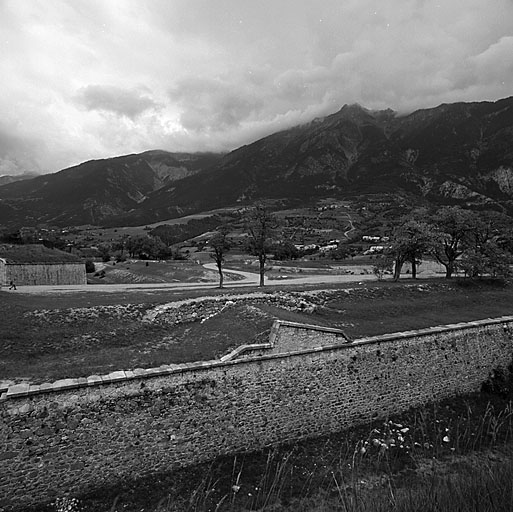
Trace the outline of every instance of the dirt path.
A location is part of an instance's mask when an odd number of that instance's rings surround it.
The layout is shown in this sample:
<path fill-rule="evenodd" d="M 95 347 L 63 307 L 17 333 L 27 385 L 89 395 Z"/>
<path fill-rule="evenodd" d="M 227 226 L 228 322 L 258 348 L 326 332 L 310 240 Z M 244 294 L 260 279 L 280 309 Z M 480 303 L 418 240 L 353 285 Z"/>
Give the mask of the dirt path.
<path fill-rule="evenodd" d="M 17 291 L 12 293 L 34 294 L 90 292 L 118 292 L 168 290 L 196 290 L 217 288 L 217 282 L 201 283 L 203 282 L 189 283 L 180 282 L 178 283 L 148 283 L 136 284 L 132 283 L 122 284 L 65 285 L 18 286 Z M 361 275 L 332 275 L 327 274 L 297 277 L 289 277 L 285 280 L 265 280 L 268 285 L 284 287 L 292 285 L 307 284 L 330 284 L 367 281 L 377 279 L 373 274 Z M 225 288 L 237 288 L 251 286 L 258 286 L 259 280 L 259 274 L 239 270 L 225 269 L 226 274 L 235 274 L 243 278 L 236 281 L 225 281 Z M 218 271 L 214 262 L 203 265 L 206 269 Z"/>
<path fill-rule="evenodd" d="M 139 283 L 107 284 L 63 285 L 19 286 L 17 290 L 9 293 L 38 294 L 44 294 L 55 293 L 60 294 L 82 292 L 100 292 L 104 293 L 170 290 L 174 291 L 187 290 L 199 290 L 216 288 L 218 285 L 217 281 L 205 282 Z M 266 276 L 265 284 L 269 285 L 284 287 L 295 285 L 310 284 L 338 284 L 367 281 L 375 281 L 376 277 L 372 273 L 362 274 L 324 274 L 304 276 L 289 276 L 285 279 L 270 279 Z M 242 278 L 235 281 L 225 280 L 224 288 L 238 288 L 252 286 L 258 287 L 260 274 L 227 268 L 223 270 L 227 274 L 234 274 Z M 439 277 L 435 271 L 426 269 L 420 277 Z M 202 266 L 207 270 L 217 272 L 216 263 L 207 263 Z M 1 291 L 9 291 L 6 287 Z M 385 279 L 392 279 L 388 275 Z"/>
<path fill-rule="evenodd" d="M 345 231 L 344 234 L 345 238 L 349 240 L 349 233 L 350 233 L 356 229 L 354 226 L 351 216 L 348 213 L 347 215 L 347 219 L 350 225 L 350 229 Z"/>

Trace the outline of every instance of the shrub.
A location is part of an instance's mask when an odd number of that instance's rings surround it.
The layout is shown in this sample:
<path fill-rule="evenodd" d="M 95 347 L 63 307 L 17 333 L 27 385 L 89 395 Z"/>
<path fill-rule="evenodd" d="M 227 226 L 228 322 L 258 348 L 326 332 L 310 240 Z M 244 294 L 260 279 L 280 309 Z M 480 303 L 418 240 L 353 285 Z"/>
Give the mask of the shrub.
<path fill-rule="evenodd" d="M 122 251 L 116 251 L 113 256 L 114 256 L 115 262 L 122 262 L 126 261 L 127 258 L 126 257 Z"/>
<path fill-rule="evenodd" d="M 93 261 L 89 259 L 85 261 L 86 274 L 87 273 L 94 273 L 96 269 L 95 270 L 95 265 Z"/>
<path fill-rule="evenodd" d="M 383 255 L 377 256 L 373 268 L 373 272 L 377 279 L 381 281 L 387 272 L 391 272 L 392 268 L 392 261 L 387 257 Z"/>

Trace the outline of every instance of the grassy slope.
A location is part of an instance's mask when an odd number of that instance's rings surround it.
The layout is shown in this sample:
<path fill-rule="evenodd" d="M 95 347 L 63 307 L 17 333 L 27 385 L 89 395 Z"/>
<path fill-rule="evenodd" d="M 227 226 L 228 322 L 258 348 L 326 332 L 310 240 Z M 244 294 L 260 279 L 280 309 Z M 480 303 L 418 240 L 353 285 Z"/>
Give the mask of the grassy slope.
<path fill-rule="evenodd" d="M 15 380 L 27 379 L 37 382 L 109 372 L 118 369 L 129 369 L 216 358 L 237 346 L 265 337 L 275 318 L 342 328 L 351 338 L 504 315 L 513 313 L 513 288 L 483 283 L 469 284 L 456 281 L 450 285 L 443 281 L 413 282 L 405 280 L 399 283 L 375 283 L 354 288 L 335 288 L 322 299 L 317 293 L 302 292 L 305 299 L 324 303 L 309 314 L 289 311 L 275 306 L 256 304 L 254 308 L 239 305 L 232 307 L 202 323 L 196 322 L 174 326 L 143 323 L 141 319 L 145 312 L 156 305 L 188 297 L 199 297 L 206 292 L 158 292 L 91 293 L 39 296 L 0 292 L 0 305 L 3 317 L 0 340 L 0 379 Z M 112 305 L 93 314 L 88 308 L 102 305 Z M 224 292 L 213 289 L 207 293 L 212 296 Z"/>

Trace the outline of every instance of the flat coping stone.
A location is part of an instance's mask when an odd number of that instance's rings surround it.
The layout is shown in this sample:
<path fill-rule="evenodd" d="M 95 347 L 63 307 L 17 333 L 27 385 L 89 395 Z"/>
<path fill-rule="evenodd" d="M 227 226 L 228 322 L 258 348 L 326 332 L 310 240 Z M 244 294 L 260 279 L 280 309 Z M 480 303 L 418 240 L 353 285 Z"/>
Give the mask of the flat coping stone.
<path fill-rule="evenodd" d="M 28 393 L 30 388 L 30 384 L 17 384 L 9 387 L 6 394 L 7 397 L 18 396 L 26 396 Z"/>
<path fill-rule="evenodd" d="M 126 373 L 123 371 L 116 371 L 112 372 L 107 375 L 109 378 L 111 382 L 126 380 Z"/>
<path fill-rule="evenodd" d="M 56 390 L 68 389 L 78 387 L 78 383 L 76 379 L 61 379 L 56 381 L 55 381 L 52 386 L 53 389 Z"/>
<path fill-rule="evenodd" d="M 87 382 L 88 386 L 93 386 L 99 384 L 103 382 L 103 379 L 98 375 L 93 375 L 88 377 L 87 378 Z"/>

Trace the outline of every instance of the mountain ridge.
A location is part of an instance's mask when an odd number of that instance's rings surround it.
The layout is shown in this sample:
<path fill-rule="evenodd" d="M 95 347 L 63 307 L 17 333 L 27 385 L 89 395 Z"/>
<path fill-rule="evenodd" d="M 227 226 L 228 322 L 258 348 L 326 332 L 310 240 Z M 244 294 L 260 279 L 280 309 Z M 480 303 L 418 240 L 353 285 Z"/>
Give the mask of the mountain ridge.
<path fill-rule="evenodd" d="M 55 173 L 42 175 L 32 179 L 8 184 L 0 187 L 0 223 L 5 224 L 25 224 L 48 223 L 58 225 L 73 225 L 102 223 L 109 218 L 132 210 L 152 192 L 166 184 L 186 177 L 214 164 L 222 155 L 211 153 L 172 153 L 161 150 L 152 150 L 142 153 L 119 156 L 111 158 L 90 160 Z M 10 216 L 11 223 L 7 222 L 6 215 Z"/>
<path fill-rule="evenodd" d="M 324 197 L 344 198 L 376 193 L 404 193 L 435 204 L 460 204 L 480 209 L 487 208 L 513 213 L 513 96 L 495 101 L 445 104 L 401 115 L 389 109 L 373 111 L 356 104 L 345 105 L 335 113 L 267 136 L 224 155 L 205 154 L 193 157 L 154 150 L 140 154 L 90 162 L 58 172 L 84 175 L 84 166 L 90 174 L 94 167 L 102 167 L 101 179 L 95 176 L 88 197 L 79 204 L 81 210 L 69 210 L 41 185 L 43 181 L 30 180 L 0 187 L 0 223 L 8 208 L 25 207 L 29 215 L 18 215 L 19 220 L 36 222 L 38 218 L 30 212 L 44 209 L 40 197 L 57 201 L 51 213 L 46 210 L 41 218 L 47 222 L 73 224 L 86 220 L 110 225 L 143 224 L 226 206 L 241 205 L 257 200 L 272 199 L 301 202 Z M 169 169 L 176 169 L 173 180 L 165 177 Z M 110 180 L 106 178 L 106 168 L 111 169 Z"/>

